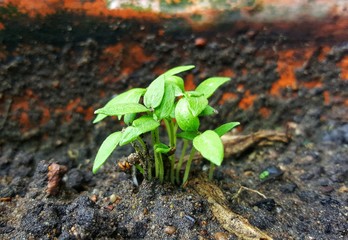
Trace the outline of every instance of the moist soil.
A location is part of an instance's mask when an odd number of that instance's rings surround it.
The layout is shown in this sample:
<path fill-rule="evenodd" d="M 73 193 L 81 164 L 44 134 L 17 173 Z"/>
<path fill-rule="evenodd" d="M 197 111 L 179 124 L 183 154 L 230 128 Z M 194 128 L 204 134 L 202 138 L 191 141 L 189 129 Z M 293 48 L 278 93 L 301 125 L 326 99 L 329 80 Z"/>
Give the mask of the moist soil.
<path fill-rule="evenodd" d="M 1 107 L 2 113 L 0 147 L 0 239 L 237 239 L 236 235 L 226 232 L 214 216 L 206 199 L 198 194 L 189 184 L 184 188 L 154 181 L 144 181 L 138 176 L 139 187 L 130 172 L 122 172 L 116 165 L 133 151 L 130 147 L 123 147 L 113 154 L 109 162 L 95 176 L 91 172 L 92 163 L 99 145 L 108 134 L 123 127 L 111 119 L 95 126 L 91 125 L 88 108 L 92 111 L 102 105 L 113 95 L 131 87 L 145 86 L 156 76 L 156 72 L 181 64 L 193 63 L 199 67 L 193 73 L 195 86 L 204 78 L 233 71 L 232 80 L 210 101 L 219 111 L 219 115 L 202 123 L 202 128 L 209 128 L 228 121 L 240 121 L 243 127 L 238 134 L 244 134 L 267 129 L 286 131 L 292 136 L 288 144 L 274 142 L 265 146 L 255 146 L 224 160 L 223 165 L 215 170 L 213 182 L 222 189 L 228 201 L 229 208 L 275 239 L 348 239 L 348 159 L 347 84 L 340 76 L 339 62 L 348 54 L 347 45 L 336 39 L 317 39 L 307 34 L 294 37 L 289 29 L 252 27 L 247 24 L 235 25 L 223 24 L 213 30 L 196 32 L 181 20 L 167 20 L 158 25 L 145 22 L 140 26 L 135 20 L 99 19 L 71 13 L 58 13 L 43 19 L 27 19 L 25 15 L 5 19 L 6 30 L 2 32 L 1 48 L 5 50 L 0 63 Z M 314 49 L 303 64 L 297 65 L 295 75 L 299 86 L 279 90 L 279 95 L 272 94 L 272 87 L 281 75 L 277 68 L 281 51 L 298 49 L 297 58 L 308 48 Z M 62 167 L 61 180 L 53 187 L 58 193 L 49 195 L 48 174 L 53 162 Z M 193 163 L 192 178 L 206 172 L 208 164 L 202 159 Z M 262 192 L 266 199 L 254 192 L 245 190 L 235 197 L 241 185 Z M 70 24 L 77 30 L 65 30 L 55 38 L 54 32 Z M 258 175 L 267 169 L 271 175 L 262 181 Z M 321 83 L 312 88 L 305 88 L 306 83 L 313 83 L 313 79 Z M 114 52 L 115 43 L 122 51 Z M 88 18 L 88 27 L 81 24 Z M 19 31 L 12 34 L 17 23 Z M 204 43 L 198 42 L 196 38 L 203 38 Z M 231 99 L 227 98 L 224 92 L 230 93 Z M 126 66 L 133 71 L 125 72 Z"/>

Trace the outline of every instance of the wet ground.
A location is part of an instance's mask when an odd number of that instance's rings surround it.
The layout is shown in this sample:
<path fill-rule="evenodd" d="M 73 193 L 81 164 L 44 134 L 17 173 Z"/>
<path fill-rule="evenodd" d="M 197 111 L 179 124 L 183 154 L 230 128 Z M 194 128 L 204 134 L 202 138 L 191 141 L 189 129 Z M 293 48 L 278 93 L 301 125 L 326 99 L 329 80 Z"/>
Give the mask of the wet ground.
<path fill-rule="evenodd" d="M 316 37 L 315 31 L 293 34 L 290 27 L 250 25 L 243 23 L 222 25 L 212 29 L 195 31 L 183 19 L 165 20 L 158 25 L 150 21 L 124 20 L 116 18 L 99 19 L 83 15 L 63 12 L 36 19 L 21 15 L 2 19 L 5 26 L 0 39 L 0 107 L 1 111 L 0 156 L 0 234 L 3 239 L 237 239 L 234 235 L 227 233 L 212 215 L 206 200 L 189 187 L 182 189 L 175 186 L 144 182 L 138 187 L 134 186 L 130 173 L 120 172 L 115 163 L 132 152 L 131 148 L 123 148 L 114 154 L 108 166 L 95 175 L 91 173 L 92 162 L 99 145 L 110 132 L 121 127 L 110 120 L 95 126 L 91 124 L 94 110 L 106 102 L 112 95 L 131 87 L 144 86 L 161 72 L 176 65 L 195 64 L 197 69 L 185 76 L 187 88 L 191 88 L 205 78 L 216 75 L 232 77 L 232 81 L 213 98 L 211 103 L 219 109 L 219 118 L 207 119 L 203 125 L 209 127 L 228 121 L 241 121 L 240 133 L 248 133 L 263 129 L 282 129 L 292 133 L 293 139 L 287 144 L 275 143 L 269 146 L 255 147 L 244 153 L 225 160 L 223 166 L 215 171 L 214 182 L 224 190 L 231 209 L 248 219 L 250 223 L 276 239 L 346 239 L 348 211 L 348 135 L 347 86 L 348 48 L 338 30 L 328 38 Z M 57 195 L 50 197 L 47 190 L 49 166 L 52 162 L 63 166 Z M 267 200 L 252 192 L 243 191 L 238 199 L 232 198 L 241 185 L 257 190 L 266 195 Z M 275 176 L 261 182 L 258 175 L 266 169 L 275 172 Z M 196 162 L 193 177 L 206 168 L 205 162 Z M 309 24 L 303 29 L 311 29 Z"/>

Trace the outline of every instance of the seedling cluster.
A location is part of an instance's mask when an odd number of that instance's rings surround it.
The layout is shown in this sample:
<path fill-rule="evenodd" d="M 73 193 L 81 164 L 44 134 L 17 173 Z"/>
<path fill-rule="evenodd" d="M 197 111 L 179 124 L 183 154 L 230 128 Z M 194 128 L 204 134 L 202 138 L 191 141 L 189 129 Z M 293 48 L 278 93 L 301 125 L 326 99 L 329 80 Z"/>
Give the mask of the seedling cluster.
<path fill-rule="evenodd" d="M 188 180 L 191 164 L 194 156 L 197 151 L 210 162 L 209 178 L 212 178 L 215 166 L 220 166 L 224 158 L 224 148 L 220 137 L 238 125 L 238 122 L 229 122 L 213 130 L 207 130 L 202 132 L 200 128 L 200 118 L 216 114 L 216 110 L 208 104 L 208 100 L 219 86 L 231 80 L 225 77 L 215 77 L 209 78 L 200 83 L 194 91 L 184 91 L 184 80 L 176 75 L 195 67 L 191 65 L 176 67 L 167 71 L 158 77 L 146 88 L 137 88 L 131 89 L 113 98 L 103 107 L 95 111 L 96 116 L 94 124 L 109 116 L 116 116 L 127 125 L 123 130 L 112 133 L 103 142 L 96 156 L 93 167 L 93 173 L 97 172 L 116 148 L 128 144 L 132 144 L 140 158 L 139 162 L 134 165 L 148 180 L 158 178 L 160 182 L 169 181 L 174 184 L 184 184 Z M 149 155 L 148 147 L 142 137 L 147 133 L 151 134 L 153 156 Z M 159 131 L 163 125 L 168 135 L 168 142 L 163 142 L 160 138 Z M 183 176 L 181 176 L 181 172 L 187 149 L 188 151 L 191 142 L 191 148 Z M 175 154 L 179 138 L 183 143 L 180 154 Z"/>

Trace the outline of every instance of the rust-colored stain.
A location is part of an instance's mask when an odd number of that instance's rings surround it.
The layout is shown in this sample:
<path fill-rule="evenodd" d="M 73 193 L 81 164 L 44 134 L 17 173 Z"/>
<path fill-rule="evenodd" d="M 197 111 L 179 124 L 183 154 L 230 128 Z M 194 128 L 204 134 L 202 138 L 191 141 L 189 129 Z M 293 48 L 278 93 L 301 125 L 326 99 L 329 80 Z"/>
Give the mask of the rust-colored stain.
<path fill-rule="evenodd" d="M 186 76 L 185 83 L 185 90 L 188 91 L 194 90 L 196 87 L 195 83 L 194 82 L 194 78 L 193 74 L 189 74 Z"/>
<path fill-rule="evenodd" d="M 281 96 L 281 90 L 287 88 L 295 90 L 298 88 L 298 83 L 295 74 L 296 68 L 300 68 L 307 59 L 312 55 L 314 50 L 311 47 L 306 49 L 291 49 L 279 52 L 279 57 L 277 69 L 280 76 L 279 80 L 274 83 L 271 88 L 270 94 L 276 96 Z"/>
<path fill-rule="evenodd" d="M 341 69 L 341 73 L 340 76 L 342 80 L 348 80 L 348 56 L 345 56 L 340 62 L 338 65 Z"/>
<path fill-rule="evenodd" d="M 230 92 L 227 92 L 223 93 L 223 94 L 220 100 L 219 99 L 219 104 L 221 105 L 228 101 L 235 100 L 238 98 L 238 95 L 234 93 Z"/>
<path fill-rule="evenodd" d="M 247 109 L 253 106 L 253 104 L 257 96 L 256 95 L 252 95 L 249 90 L 247 90 L 244 95 L 244 96 L 240 101 L 238 105 L 240 109 L 246 110 Z"/>
<path fill-rule="evenodd" d="M 266 119 L 267 118 L 270 116 L 272 111 L 270 111 L 272 110 L 266 107 L 262 107 L 259 109 L 259 113 L 262 117 Z"/>
<path fill-rule="evenodd" d="M 85 12 L 86 14 L 94 16 L 98 16 L 102 15 L 107 16 L 112 16 L 130 19 L 138 19 L 159 20 L 163 14 L 156 14 L 152 12 L 148 11 L 138 11 L 131 9 L 118 9 L 112 10 L 108 9 L 105 0 L 84 1 L 78 0 L 4 0 L 4 4 L 6 5 L 10 4 L 18 8 L 21 13 L 26 13 L 30 16 L 43 15 L 53 14 L 61 10 Z"/>
<path fill-rule="evenodd" d="M 229 68 L 227 68 L 223 70 L 220 75 L 225 77 L 229 77 L 232 78 L 236 76 L 235 72 Z"/>
<path fill-rule="evenodd" d="M 117 44 L 109 46 L 105 48 L 101 57 L 100 58 L 101 62 L 99 65 L 99 69 L 101 73 L 107 72 L 110 68 L 110 67 L 114 66 L 115 62 L 120 62 L 121 66 L 121 72 L 117 77 L 112 74 L 107 76 L 103 79 L 105 83 L 118 81 L 120 79 L 127 76 L 142 66 L 143 64 L 156 59 L 155 57 L 150 55 L 146 54 L 144 49 L 140 45 L 134 44 L 127 44 L 117 43 Z"/>
<path fill-rule="evenodd" d="M 331 103 L 331 99 L 329 91 L 324 91 L 323 94 L 324 99 L 324 103 L 325 105 L 329 105 Z"/>
<path fill-rule="evenodd" d="M 319 80 L 317 81 L 304 82 L 300 85 L 302 85 L 307 88 L 318 88 L 323 86 L 323 83 Z"/>
<path fill-rule="evenodd" d="M 320 54 L 318 56 L 318 61 L 322 62 L 326 59 L 328 54 L 331 50 L 332 48 L 329 46 L 323 46 L 321 49 Z"/>

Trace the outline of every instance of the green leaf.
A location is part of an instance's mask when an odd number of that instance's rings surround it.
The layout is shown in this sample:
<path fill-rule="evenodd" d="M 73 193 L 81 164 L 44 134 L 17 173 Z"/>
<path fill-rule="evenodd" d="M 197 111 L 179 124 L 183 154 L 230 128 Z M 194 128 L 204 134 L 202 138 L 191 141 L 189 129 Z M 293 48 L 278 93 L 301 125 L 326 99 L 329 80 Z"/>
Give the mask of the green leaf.
<path fill-rule="evenodd" d="M 199 135 L 199 132 L 189 132 L 185 131 L 180 133 L 179 134 L 178 132 L 177 137 L 185 139 L 190 140 L 192 141 L 195 137 Z"/>
<path fill-rule="evenodd" d="M 136 116 L 136 113 L 130 113 L 132 114 L 127 114 L 124 116 L 124 120 L 125 124 L 130 125 L 131 125 Z"/>
<path fill-rule="evenodd" d="M 204 94 L 200 92 L 194 91 L 187 91 L 186 94 L 187 96 L 192 97 L 197 97 L 204 96 Z"/>
<path fill-rule="evenodd" d="M 218 87 L 227 82 L 230 81 L 230 78 L 224 77 L 212 77 L 205 80 L 201 83 L 199 84 L 195 90 L 196 91 L 204 94 L 205 97 L 208 98 L 215 92 Z"/>
<path fill-rule="evenodd" d="M 100 114 L 102 114 L 110 116 L 114 116 L 128 114 L 134 113 L 145 112 L 150 111 L 146 107 L 138 103 L 117 103 L 119 104 L 108 105 L 102 108 L 95 111 L 95 113 Z"/>
<path fill-rule="evenodd" d="M 164 94 L 164 90 L 165 84 L 164 77 L 165 76 L 161 75 L 155 79 L 148 87 L 146 92 L 144 96 L 144 104 L 146 107 L 154 109 L 160 105 Z"/>
<path fill-rule="evenodd" d="M 165 85 L 165 90 L 163 98 L 161 103 L 158 108 L 155 109 L 155 113 L 159 120 L 169 117 L 172 112 L 174 107 L 175 95 L 174 84 L 169 82 L 166 82 Z"/>
<path fill-rule="evenodd" d="M 110 100 L 110 101 L 106 103 L 105 107 L 109 107 L 116 104 L 123 103 L 138 103 L 141 96 L 143 96 L 146 91 L 146 89 L 142 88 L 133 88 L 135 89 L 131 89 L 123 93 L 118 95 Z M 96 118 L 94 119 L 93 123 L 96 123 L 102 120 L 108 116 L 104 114 L 98 114 Z"/>
<path fill-rule="evenodd" d="M 182 72 L 187 71 L 194 68 L 196 66 L 192 65 L 188 65 L 186 66 L 181 66 L 175 67 L 169 70 L 162 74 L 163 75 L 168 76 L 172 76 Z"/>
<path fill-rule="evenodd" d="M 143 116 L 133 121 L 132 126 L 127 127 L 124 132 L 123 135 L 122 139 L 120 142 L 120 146 L 122 146 L 129 143 L 133 141 L 139 136 L 142 134 L 153 130 L 160 126 L 160 123 L 156 121 L 150 116 Z"/>
<path fill-rule="evenodd" d="M 208 130 L 203 133 L 199 135 L 193 139 L 193 146 L 201 153 L 203 157 L 216 165 L 220 166 L 223 160 L 224 156 L 224 149 L 223 144 L 218 134 L 211 130 Z"/>
<path fill-rule="evenodd" d="M 188 97 L 187 100 L 189 104 L 189 109 L 193 115 L 193 116 L 197 117 L 206 107 L 208 104 L 208 100 L 203 96 L 199 96 L 201 97 Z"/>
<path fill-rule="evenodd" d="M 105 162 L 117 146 L 119 143 L 122 137 L 122 133 L 120 132 L 115 132 L 108 136 L 103 142 L 99 149 L 93 164 L 93 173 L 96 173 L 99 169 Z"/>
<path fill-rule="evenodd" d="M 96 118 L 93 120 L 93 122 L 94 124 L 99 122 L 103 120 L 103 119 L 107 117 L 107 115 L 101 114 L 97 114 Z"/>
<path fill-rule="evenodd" d="M 189 103 L 187 99 L 183 98 L 178 101 L 178 102 L 175 108 L 175 117 L 178 124 L 180 128 L 184 131 L 198 131 L 198 130 L 200 123 L 198 117 L 194 116 L 190 110 L 189 109 Z"/>
<path fill-rule="evenodd" d="M 156 144 L 155 143 L 154 148 L 157 153 L 161 153 L 165 154 L 172 150 L 170 147 L 162 143 L 158 143 L 160 144 Z"/>
<path fill-rule="evenodd" d="M 241 124 L 238 122 L 228 122 L 230 123 L 226 123 L 222 125 L 214 130 L 220 137 L 222 136 L 237 126 Z"/>
<path fill-rule="evenodd" d="M 201 116 L 209 116 L 215 114 L 219 113 L 218 112 L 217 110 L 212 107 L 208 105 L 207 105 L 203 111 L 198 115 Z"/>
<path fill-rule="evenodd" d="M 184 81 L 181 77 L 175 76 L 165 77 L 166 82 L 169 82 L 174 83 L 177 88 L 176 89 L 176 93 L 175 95 L 177 96 L 182 95 L 185 90 L 184 87 Z"/>
<path fill-rule="evenodd" d="M 120 142 L 120 146 L 122 146 L 134 141 L 139 136 L 142 134 L 137 127 L 129 126 L 124 130 L 122 138 Z"/>

